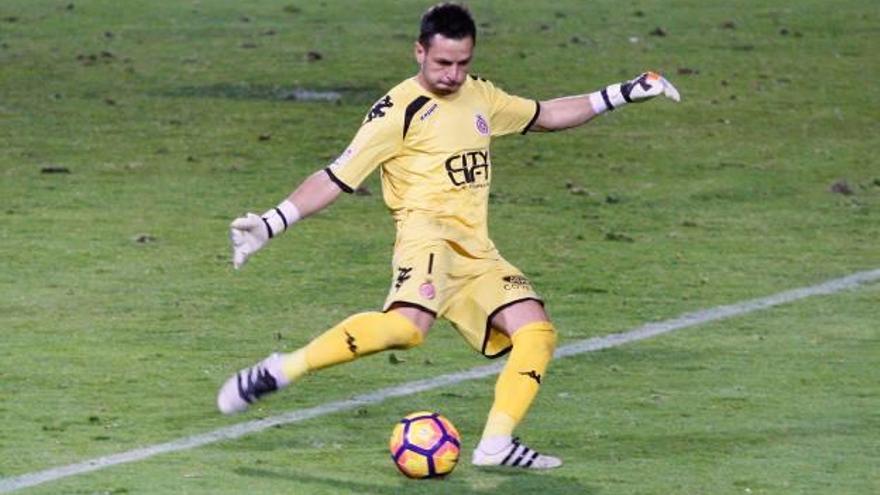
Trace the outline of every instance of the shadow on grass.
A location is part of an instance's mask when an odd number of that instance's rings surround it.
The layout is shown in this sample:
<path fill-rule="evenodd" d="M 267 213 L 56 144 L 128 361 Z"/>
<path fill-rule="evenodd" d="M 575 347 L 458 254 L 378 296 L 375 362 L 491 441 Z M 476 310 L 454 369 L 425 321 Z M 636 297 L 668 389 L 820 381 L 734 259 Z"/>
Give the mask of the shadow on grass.
<path fill-rule="evenodd" d="M 170 88 L 157 92 L 156 96 L 187 98 L 219 98 L 235 100 L 258 100 L 350 104 L 370 104 L 382 96 L 383 89 L 378 87 L 362 86 L 308 87 L 289 87 L 265 84 L 229 83 L 225 82 L 199 86 L 192 85 Z"/>
<path fill-rule="evenodd" d="M 572 478 L 557 476 L 550 472 L 541 473 L 496 469 L 488 470 L 493 476 L 502 477 L 502 481 L 495 483 L 490 487 L 475 490 L 466 480 L 455 476 L 436 480 L 409 480 L 401 476 L 398 482 L 385 485 L 330 478 L 292 471 L 281 472 L 270 470 L 251 468 L 238 468 L 233 471 L 238 475 L 266 479 L 273 479 L 290 482 L 292 492 L 303 483 L 320 484 L 335 492 L 347 491 L 352 493 L 390 495 L 397 495 L 401 493 L 449 493 L 459 495 L 510 494 L 542 493 L 546 495 L 557 493 L 562 494 L 580 494 L 589 495 L 597 492 Z"/>

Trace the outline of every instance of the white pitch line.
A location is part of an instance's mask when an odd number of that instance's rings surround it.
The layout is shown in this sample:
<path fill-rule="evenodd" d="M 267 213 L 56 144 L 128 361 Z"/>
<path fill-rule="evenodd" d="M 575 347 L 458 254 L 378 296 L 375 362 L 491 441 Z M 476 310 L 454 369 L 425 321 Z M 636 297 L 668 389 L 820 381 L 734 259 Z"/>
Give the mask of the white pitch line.
<path fill-rule="evenodd" d="M 260 420 L 249 421 L 176 440 L 36 472 L 0 479 L 0 493 L 6 493 L 122 464 L 143 460 L 157 455 L 191 449 L 225 440 L 235 439 L 276 426 L 300 422 L 313 418 L 379 403 L 388 399 L 410 395 L 450 385 L 491 376 L 500 372 L 504 362 L 497 362 L 493 364 L 377 390 L 370 393 L 305 409 L 297 410 Z M 614 347 L 683 329 L 746 314 L 816 296 L 832 294 L 857 287 L 880 279 L 880 268 L 828 281 L 820 284 L 787 291 L 766 297 L 707 309 L 685 314 L 673 319 L 644 325 L 629 331 L 578 341 L 558 348 L 554 354 L 557 359 Z"/>

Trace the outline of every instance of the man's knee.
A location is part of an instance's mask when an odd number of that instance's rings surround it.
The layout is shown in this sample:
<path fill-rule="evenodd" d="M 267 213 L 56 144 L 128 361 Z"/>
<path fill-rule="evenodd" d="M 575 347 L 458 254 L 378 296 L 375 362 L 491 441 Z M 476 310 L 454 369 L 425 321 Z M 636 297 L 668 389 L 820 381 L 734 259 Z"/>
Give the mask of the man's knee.
<path fill-rule="evenodd" d="M 521 328 L 529 324 L 539 322 L 545 322 L 549 323 L 549 319 L 541 302 L 534 299 L 527 299 L 515 303 L 505 308 L 492 318 L 491 323 L 492 327 L 501 330 L 511 337 Z"/>
<path fill-rule="evenodd" d="M 516 329 L 512 334 L 511 339 L 515 348 L 518 345 L 526 346 L 533 351 L 547 355 L 548 360 L 555 350 L 558 338 L 556 330 L 550 321 L 538 321 L 526 324 Z"/>
<path fill-rule="evenodd" d="M 396 303 L 389 309 L 388 314 L 395 314 L 406 319 L 419 330 L 424 338 L 428 333 L 436 319 L 434 314 L 420 307 Z"/>

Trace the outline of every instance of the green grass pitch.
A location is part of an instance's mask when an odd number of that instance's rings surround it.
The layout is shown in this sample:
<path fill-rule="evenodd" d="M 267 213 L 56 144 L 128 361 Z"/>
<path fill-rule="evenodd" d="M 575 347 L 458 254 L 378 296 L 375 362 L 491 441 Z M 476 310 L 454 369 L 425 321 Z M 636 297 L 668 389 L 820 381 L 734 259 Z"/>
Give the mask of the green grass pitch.
<path fill-rule="evenodd" d="M 264 211 L 345 147 L 371 103 L 415 69 L 411 48 L 426 1 L 190 0 L 177 1 L 3 0 L 0 14 L 0 481 L 340 400 L 366 392 L 487 364 L 444 324 L 437 325 L 425 345 L 409 352 L 379 355 L 311 377 L 239 417 L 222 417 L 213 406 L 216 390 L 229 374 L 273 351 L 292 350 L 352 312 L 378 308 L 387 290 L 393 227 L 381 201 L 377 176 L 365 183 L 371 194 L 348 197 L 274 241 L 239 273 L 229 266 L 228 221 L 246 211 Z M 592 91 L 650 69 L 662 71 L 682 92 L 683 102 L 657 101 L 621 109 L 575 131 L 498 139 L 493 148 L 492 235 L 505 257 L 524 270 L 546 300 L 563 345 L 880 267 L 880 122 L 876 108 L 880 97 L 880 8 L 871 0 L 612 0 L 535 2 L 473 0 L 479 35 L 474 71 L 513 93 L 540 99 Z M 342 494 L 454 493 L 639 494 L 880 494 L 879 285 L 875 283 L 552 363 L 542 393 L 519 432 L 533 447 L 563 457 L 565 466 L 549 473 L 479 471 L 467 463 L 491 401 L 492 377 L 310 419 L 227 441 L 54 480 L 20 491 L 35 494 L 224 494 L 253 493 Z M 448 479 L 435 482 L 409 481 L 397 473 L 387 454 L 386 440 L 397 418 L 419 409 L 440 410 L 463 434 L 464 461 Z M 306 91 L 318 101 L 297 100 Z"/>

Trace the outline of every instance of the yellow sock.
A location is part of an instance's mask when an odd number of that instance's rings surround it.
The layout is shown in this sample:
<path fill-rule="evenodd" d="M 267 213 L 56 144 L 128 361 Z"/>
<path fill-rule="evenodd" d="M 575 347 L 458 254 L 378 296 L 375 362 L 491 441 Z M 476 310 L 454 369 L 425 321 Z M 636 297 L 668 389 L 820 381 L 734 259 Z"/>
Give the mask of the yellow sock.
<path fill-rule="evenodd" d="M 512 335 L 513 347 L 507 362 L 496 383 L 494 401 L 483 434 L 483 438 L 511 436 L 514 429 L 522 420 L 533 400 L 537 394 L 554 351 L 556 342 L 556 331 L 550 322 L 533 322 L 522 327 Z"/>
<path fill-rule="evenodd" d="M 407 349 L 421 344 L 423 340 L 422 332 L 407 318 L 391 310 L 387 313 L 375 312 L 367 312 L 353 315 L 314 339 L 304 347 L 292 353 L 282 356 L 281 370 L 289 380 L 293 381 L 308 372 L 354 360 L 354 359 L 388 349 Z"/>

